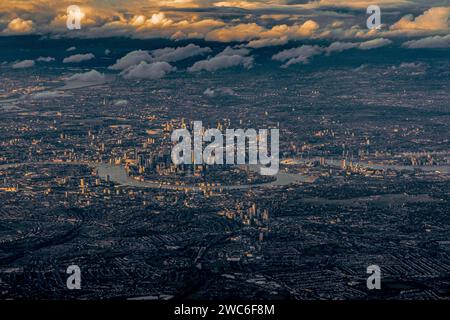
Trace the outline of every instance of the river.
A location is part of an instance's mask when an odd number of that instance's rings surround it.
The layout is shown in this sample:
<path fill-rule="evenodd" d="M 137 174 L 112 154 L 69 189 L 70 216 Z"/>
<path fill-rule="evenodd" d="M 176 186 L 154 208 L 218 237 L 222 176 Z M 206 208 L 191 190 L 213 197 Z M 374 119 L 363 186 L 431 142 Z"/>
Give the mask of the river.
<path fill-rule="evenodd" d="M 161 183 L 142 181 L 137 180 L 129 176 L 122 165 L 116 165 L 104 163 L 88 162 L 31 162 L 29 163 L 21 163 L 0 165 L 0 169 L 15 167 L 28 164 L 31 165 L 51 165 L 87 165 L 97 170 L 100 177 L 105 180 L 109 177 L 110 180 L 120 185 L 144 188 L 153 188 L 175 190 L 182 190 L 186 189 L 194 191 L 202 190 L 199 186 L 187 185 L 172 185 Z M 315 178 L 296 173 L 288 173 L 280 171 L 276 176 L 276 180 L 265 183 L 249 185 L 240 185 L 208 186 L 207 189 L 216 189 L 231 190 L 248 189 L 258 187 L 266 187 L 287 186 L 291 184 L 302 182 L 313 182 Z M 438 171 L 448 175 L 450 166 L 410 166 L 373 164 L 361 161 L 358 162 L 354 161 L 354 165 L 358 165 L 375 169 L 411 170 L 419 170 L 436 172 Z M 288 162 L 291 164 L 303 164 L 308 161 L 317 160 L 313 158 L 311 159 L 293 159 Z M 326 164 L 338 167 L 341 160 L 327 159 Z M 250 170 L 257 170 L 257 166 L 250 166 Z"/>

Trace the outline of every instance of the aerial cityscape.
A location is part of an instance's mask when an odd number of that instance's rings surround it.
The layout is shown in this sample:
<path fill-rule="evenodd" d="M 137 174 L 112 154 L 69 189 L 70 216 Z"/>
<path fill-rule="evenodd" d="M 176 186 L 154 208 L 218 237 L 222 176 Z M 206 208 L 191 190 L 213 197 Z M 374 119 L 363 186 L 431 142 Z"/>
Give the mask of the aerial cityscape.
<path fill-rule="evenodd" d="M 450 300 L 450 25 L 450 4 L 447 0 L 311 1 L 266 0 L 225 2 L 193 0 L 109 1 L 1 0 L 0 17 L 0 299 L 142 299 L 159 300 L 182 299 L 205 300 L 241 299 L 254 300 Z M 252 140 L 241 151 L 246 163 L 234 163 L 234 156 L 221 163 L 207 163 L 218 158 L 218 149 L 199 163 L 195 154 L 183 153 L 185 163 L 174 163 L 174 131 L 194 132 L 198 121 L 202 124 L 200 147 L 206 147 L 205 132 L 225 133 L 231 130 L 254 130 L 259 162 L 251 163 Z M 262 150 L 278 160 L 275 173 L 261 174 Z M 381 24 L 370 29 L 368 7 L 376 4 L 381 10 Z M 378 285 L 370 287 L 370 265 L 380 271 Z M 271 133 L 266 148 L 261 150 L 263 130 Z M 81 10 L 71 21 L 70 4 Z M 70 287 L 71 269 L 80 275 Z"/>

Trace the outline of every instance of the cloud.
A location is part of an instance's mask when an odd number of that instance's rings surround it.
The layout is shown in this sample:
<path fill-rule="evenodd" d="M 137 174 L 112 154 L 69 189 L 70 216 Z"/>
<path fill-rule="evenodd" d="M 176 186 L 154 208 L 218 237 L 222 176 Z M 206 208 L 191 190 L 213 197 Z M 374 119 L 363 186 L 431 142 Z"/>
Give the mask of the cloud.
<path fill-rule="evenodd" d="M 448 21 L 450 9 L 447 0 L 272 0 L 223 1 L 217 0 L 149 0 L 144 7 L 140 0 L 116 1 L 112 7 L 107 0 L 90 0 L 80 1 L 84 17 L 82 21 L 82 29 L 75 32 L 68 32 L 66 25 L 67 16 L 66 11 L 68 1 L 46 0 L 1 0 L 0 5 L 0 25 L 5 28 L 0 35 L 5 36 L 12 34 L 35 34 L 59 37 L 93 38 L 116 37 L 126 37 L 136 39 L 163 38 L 176 40 L 185 39 L 204 39 L 208 41 L 231 42 L 248 42 L 247 47 L 256 48 L 284 45 L 290 41 L 302 39 L 331 39 L 351 42 L 355 39 L 371 39 L 375 37 L 420 36 L 447 35 L 449 31 Z M 383 10 L 383 22 L 390 23 L 392 18 L 400 13 L 416 12 L 417 8 L 427 8 L 435 6 L 416 16 L 408 15 L 395 22 L 390 29 L 372 31 L 365 29 L 365 9 L 370 4 L 378 4 Z M 154 61 L 143 59 L 129 66 L 135 65 L 142 61 L 149 63 Z M 169 58 L 158 61 L 176 61 Z M 442 3 L 439 7 L 435 3 Z"/>
<path fill-rule="evenodd" d="M 258 34 L 258 38 L 250 41 L 247 45 L 247 47 L 258 48 L 270 46 L 274 46 L 283 45 L 287 43 L 291 40 L 295 40 L 312 37 L 319 28 L 319 26 L 314 20 L 308 20 L 302 24 L 297 23 L 289 26 L 285 24 L 273 26 L 271 29 L 266 29 Z"/>
<path fill-rule="evenodd" d="M 313 0 L 304 5 L 305 8 L 309 8 L 313 9 L 320 8 L 336 7 L 347 8 L 355 8 L 364 9 L 371 5 L 375 4 L 385 8 L 397 7 L 404 6 L 411 3 L 407 0 L 356 0 Z"/>
<path fill-rule="evenodd" d="M 406 0 L 329 0 L 269 0 L 247 1 L 218 1 L 212 4 L 218 7 L 232 7 L 250 10 L 263 9 L 268 10 L 271 8 L 283 9 L 287 10 L 304 9 L 318 9 L 340 8 L 365 9 L 371 4 L 377 4 L 386 8 L 398 7 L 408 5 L 410 1 Z"/>
<path fill-rule="evenodd" d="M 71 46 L 73 47 L 69 47 L 68 49 L 65 50 L 68 52 L 75 51 L 77 48 L 75 46 Z"/>
<path fill-rule="evenodd" d="M 123 57 L 117 60 L 115 64 L 109 67 L 110 70 L 125 70 L 144 62 L 150 63 L 159 61 L 172 62 L 180 61 L 194 56 L 201 55 L 212 52 L 212 50 L 208 47 L 203 48 L 197 45 L 193 44 L 186 45 L 188 46 L 174 48 L 168 47 L 160 49 L 154 50 L 150 53 L 147 51 L 142 50 L 138 50 L 130 52 Z"/>
<path fill-rule="evenodd" d="M 148 63 L 142 60 L 138 65 L 130 67 L 130 68 L 122 72 L 121 75 L 126 79 L 149 79 L 153 80 L 162 78 L 168 73 L 176 69 L 166 62 L 160 62 Z"/>
<path fill-rule="evenodd" d="M 73 55 L 69 57 L 63 59 L 63 63 L 77 63 L 91 60 L 95 58 L 95 55 L 91 53 L 87 53 L 89 54 L 79 54 Z"/>
<path fill-rule="evenodd" d="M 250 47 L 257 48 L 274 45 L 281 45 L 286 43 L 290 40 L 295 40 L 310 37 L 319 29 L 319 25 L 314 20 L 308 20 L 302 24 L 298 23 L 291 25 L 283 24 L 274 26 L 270 29 L 268 29 L 255 23 L 240 24 L 233 26 L 229 26 L 211 31 L 205 36 L 206 40 L 225 42 L 229 42 L 236 41 L 240 42 L 245 41 L 250 41 L 248 45 Z"/>
<path fill-rule="evenodd" d="M 15 69 L 21 69 L 33 67 L 35 64 L 34 60 L 24 60 L 19 62 L 18 62 L 12 65 L 12 68 Z"/>
<path fill-rule="evenodd" d="M 42 57 L 42 56 L 36 59 L 37 62 L 50 62 L 55 61 L 55 58 L 51 57 Z"/>
<path fill-rule="evenodd" d="M 185 20 L 177 22 L 173 24 L 170 38 L 174 40 L 189 39 L 205 38 L 206 34 L 211 31 L 219 27 L 223 27 L 227 24 L 221 20 L 209 19 L 203 19 L 191 21 Z"/>
<path fill-rule="evenodd" d="M 259 48 L 273 46 L 277 46 L 286 44 L 290 40 L 285 36 L 281 36 L 283 37 L 273 39 L 269 38 L 263 39 L 253 40 L 248 43 L 247 46 L 251 48 Z"/>
<path fill-rule="evenodd" d="M 377 38 L 379 39 L 375 39 L 360 43 L 358 47 L 359 49 L 364 50 L 368 50 L 378 48 L 392 44 L 392 41 L 388 39 L 382 38 Z"/>
<path fill-rule="evenodd" d="M 106 81 L 106 79 L 105 75 L 95 70 L 91 70 L 91 71 L 83 73 L 77 73 L 66 79 L 67 82 L 73 82 L 102 83 Z"/>
<path fill-rule="evenodd" d="M 233 26 L 227 26 L 227 27 L 214 30 L 208 33 L 205 38 L 210 41 L 228 42 L 237 41 L 239 42 L 251 40 L 259 37 L 260 33 L 264 31 L 265 29 L 255 23 L 250 23 L 246 24 L 240 24 Z"/>
<path fill-rule="evenodd" d="M 115 64 L 109 67 L 108 69 L 115 70 L 124 70 L 128 68 L 136 65 L 140 63 L 141 62 L 150 62 L 154 59 L 153 58 L 149 53 L 148 51 L 141 50 L 138 50 L 130 52 L 123 57 L 117 60 Z"/>
<path fill-rule="evenodd" d="M 288 67 L 289 65 L 296 64 L 300 63 L 305 64 L 309 63 L 311 57 L 318 55 L 322 53 L 324 49 L 322 47 L 318 46 L 306 45 L 302 45 L 301 47 L 284 50 L 272 56 L 272 60 L 281 61 L 281 62 L 288 61 L 281 67 Z"/>
<path fill-rule="evenodd" d="M 199 61 L 189 68 L 188 69 L 189 72 L 196 72 L 204 70 L 207 71 L 215 71 L 217 70 L 231 67 L 242 66 L 249 69 L 253 66 L 253 57 L 246 56 L 250 53 L 250 50 L 243 48 L 232 48 L 228 46 L 225 49 L 214 57 L 206 60 Z"/>
<path fill-rule="evenodd" d="M 25 34 L 29 33 L 33 30 L 33 26 L 34 24 L 32 20 L 25 20 L 20 18 L 16 18 L 12 20 L 11 20 L 8 25 L 6 29 L 2 32 L 9 34 Z"/>
<path fill-rule="evenodd" d="M 175 40 L 195 38 L 204 38 L 206 34 L 214 29 L 227 25 L 222 21 L 209 18 L 204 19 L 198 15 L 186 15 L 188 16 L 179 15 L 168 17 L 165 13 L 161 12 L 152 13 L 150 17 L 145 16 L 142 13 L 129 17 L 120 12 L 116 12 L 115 19 L 108 19 L 102 23 L 96 23 L 93 27 L 81 29 L 77 36 L 92 38 L 117 37 L 127 37 L 139 39 L 162 38 L 170 38 Z M 146 11 L 140 5 L 141 11 Z M 172 19 L 176 16 L 177 20 Z"/>
<path fill-rule="evenodd" d="M 196 72 L 204 70 L 207 71 L 215 71 L 221 69 L 233 67 L 238 66 L 243 66 L 248 69 L 253 66 L 253 57 L 245 57 L 238 55 L 224 55 L 222 56 L 217 56 L 212 58 L 208 60 L 204 60 L 196 62 L 192 67 L 188 68 L 188 72 Z"/>
<path fill-rule="evenodd" d="M 368 50 L 377 48 L 385 46 L 391 44 L 392 42 L 391 40 L 382 38 L 378 38 L 362 42 L 341 42 L 339 41 L 331 43 L 327 48 L 325 48 L 326 55 L 330 55 L 337 52 L 338 53 L 355 48 L 362 50 Z"/>
<path fill-rule="evenodd" d="M 402 46 L 409 49 L 426 48 L 450 48 L 450 33 L 449 35 L 443 36 L 433 36 L 420 39 L 416 40 L 413 40 L 405 42 Z"/>
<path fill-rule="evenodd" d="M 355 48 L 359 46 L 359 43 L 351 42 L 344 42 L 336 41 L 338 42 L 334 42 L 328 46 L 325 50 L 326 50 L 326 54 L 329 55 L 336 52 L 342 52 L 350 49 Z"/>
<path fill-rule="evenodd" d="M 24 60 L 16 63 L 12 65 L 12 68 L 16 69 L 27 68 L 35 66 L 35 61 L 40 62 L 50 62 L 55 61 L 55 58 L 49 57 L 40 57 L 35 60 Z"/>
<path fill-rule="evenodd" d="M 184 47 L 172 48 L 165 48 L 152 51 L 152 55 L 154 60 L 159 61 L 174 62 L 183 60 L 192 57 L 199 55 L 204 55 L 213 51 L 208 47 L 203 48 L 194 44 L 190 44 Z"/>
<path fill-rule="evenodd" d="M 366 28 L 363 28 L 359 25 L 355 25 L 349 26 L 343 22 L 342 25 L 336 26 L 336 22 L 334 22 L 330 25 L 329 25 L 320 31 L 314 38 L 321 39 L 332 39 L 341 40 L 366 39 L 376 37 L 382 32 L 376 29 L 370 30 Z"/>
<path fill-rule="evenodd" d="M 247 1 L 219 1 L 212 4 L 217 7 L 231 7 L 247 9 L 256 9 L 260 8 L 267 7 L 266 3 L 263 1 L 253 1 L 255 2 Z"/>
<path fill-rule="evenodd" d="M 324 53 L 327 55 L 337 52 L 342 52 L 354 48 L 362 50 L 368 50 L 382 47 L 391 44 L 392 40 L 381 38 L 375 39 L 363 42 L 341 42 L 339 41 L 331 43 L 328 47 L 324 47 L 308 45 L 303 45 L 299 47 L 290 49 L 284 50 L 272 56 L 272 60 L 287 62 L 281 66 L 285 68 L 291 65 L 300 63 L 304 64 L 308 64 L 311 58 Z"/>
<path fill-rule="evenodd" d="M 219 56 L 228 56 L 235 55 L 246 56 L 250 54 L 250 50 L 245 48 L 233 48 L 229 46 L 227 46 L 223 51 L 216 55 Z"/>
<path fill-rule="evenodd" d="M 391 30 L 410 31 L 428 31 L 449 30 L 450 7 L 434 7 L 426 11 L 421 15 L 415 18 L 411 15 L 404 16 L 404 17 L 390 27 Z"/>
<path fill-rule="evenodd" d="M 311 36 L 316 31 L 319 29 L 319 25 L 315 21 L 311 20 L 308 20 L 302 24 L 295 24 L 290 26 L 285 24 L 281 25 L 277 25 L 268 30 L 261 33 L 259 38 L 279 38 L 285 36 L 291 39 L 299 39 Z"/>
<path fill-rule="evenodd" d="M 290 39 L 294 39 L 301 38 L 310 36 L 320 27 L 314 20 L 308 20 L 302 24 L 295 24 L 291 26 L 285 25 L 279 25 L 274 27 L 268 32 L 262 34 L 262 37 L 265 37 L 267 35 L 272 37 L 275 36 L 288 35 Z"/>

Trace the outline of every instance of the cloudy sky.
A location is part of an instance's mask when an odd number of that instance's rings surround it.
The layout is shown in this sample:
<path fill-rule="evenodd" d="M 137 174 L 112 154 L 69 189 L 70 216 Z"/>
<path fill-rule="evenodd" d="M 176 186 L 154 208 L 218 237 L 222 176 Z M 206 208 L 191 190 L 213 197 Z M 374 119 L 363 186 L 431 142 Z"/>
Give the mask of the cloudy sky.
<path fill-rule="evenodd" d="M 411 41 L 422 40 L 421 46 L 427 45 L 445 47 L 450 46 L 449 28 L 450 0 L 317 0 L 313 1 L 299 0 L 218 1 L 210 0 L 88 0 L 1 0 L 0 5 L 0 36 L 34 34 L 64 37 L 86 37 L 91 38 L 117 36 L 123 36 L 140 39 L 157 38 L 166 38 L 174 40 L 189 39 L 204 39 L 208 41 L 231 42 L 245 42 L 251 48 L 281 45 L 293 40 L 310 39 L 347 40 L 367 40 L 381 38 L 410 38 Z M 83 10 L 82 29 L 79 31 L 69 31 L 66 26 L 68 5 L 78 4 Z M 383 27 L 377 31 L 367 29 L 366 24 L 368 16 L 366 9 L 371 3 L 381 6 Z"/>
<path fill-rule="evenodd" d="M 51 41 L 116 37 L 123 37 L 131 39 L 154 39 L 158 42 L 166 42 L 166 47 L 159 46 L 151 49 L 135 48 L 126 51 L 110 48 L 94 51 L 74 46 L 62 51 L 37 52 L 33 49 L 20 59 L 15 51 L 4 57 L 3 66 L 10 66 L 17 71 L 61 62 L 70 68 L 79 67 L 101 67 L 103 63 L 110 63 L 104 71 L 115 74 L 125 79 L 159 79 L 180 70 L 190 73 L 209 72 L 230 68 L 253 69 L 262 51 L 269 50 L 268 58 L 282 68 L 309 64 L 319 57 L 326 57 L 351 50 L 364 54 L 373 49 L 395 47 L 409 53 L 422 49 L 450 49 L 450 0 L 261 0 L 249 1 L 181 0 L 30 0 L 0 0 L 0 40 L 17 41 L 11 36 L 36 35 L 35 39 Z M 75 4 L 82 8 L 81 30 L 67 30 L 67 7 Z M 365 25 L 369 15 L 365 10 L 374 3 L 381 8 L 381 28 L 372 31 Z M 103 82 L 108 80 L 103 73 L 92 70 L 71 81 Z M 188 61 L 189 65 L 180 67 L 179 63 Z"/>

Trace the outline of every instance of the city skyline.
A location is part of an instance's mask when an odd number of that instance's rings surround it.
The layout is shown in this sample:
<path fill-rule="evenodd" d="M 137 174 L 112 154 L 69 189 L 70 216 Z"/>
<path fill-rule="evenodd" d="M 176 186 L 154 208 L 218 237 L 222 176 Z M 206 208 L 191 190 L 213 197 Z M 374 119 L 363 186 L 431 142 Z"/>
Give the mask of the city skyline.
<path fill-rule="evenodd" d="M 448 1 L 232 1 L 33 1 L 7 0 L 0 3 L 0 233 L 0 299 L 86 299 L 211 300 L 446 300 L 450 299 L 449 193 L 450 165 L 449 134 L 450 37 Z M 259 163 L 249 161 L 199 162 L 194 154 L 209 144 L 212 132 L 223 134 L 232 129 L 253 132 L 271 131 L 271 156 L 277 156 L 274 175 L 261 174 Z M 268 155 L 268 141 L 255 134 L 235 155 L 244 154 L 244 161 Z M 172 152 L 178 141 L 175 132 L 194 133 L 182 155 L 190 161 L 173 162 Z M 67 6 L 79 5 L 83 13 L 79 29 L 68 27 Z M 382 26 L 369 29 L 367 6 L 380 5 Z"/>

